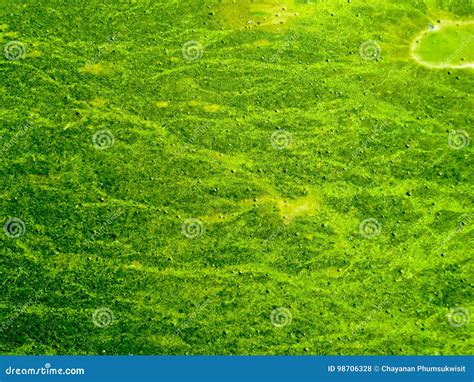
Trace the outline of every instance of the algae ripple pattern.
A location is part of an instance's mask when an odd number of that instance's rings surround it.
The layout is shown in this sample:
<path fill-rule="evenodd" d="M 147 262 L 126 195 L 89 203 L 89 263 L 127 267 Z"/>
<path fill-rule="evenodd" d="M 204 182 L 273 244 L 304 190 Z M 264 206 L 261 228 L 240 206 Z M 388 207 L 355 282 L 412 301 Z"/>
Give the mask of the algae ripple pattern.
<path fill-rule="evenodd" d="M 442 22 L 472 22 L 472 2 L 387 0 L 318 1 L 146 0 L 97 1 L 3 0 L 0 5 L 0 66 L 1 254 L 0 351 L 4 354 L 388 354 L 472 354 L 473 273 L 472 242 L 474 221 L 472 157 L 474 72 L 471 67 L 429 67 L 413 57 L 413 40 Z M 471 29 L 463 28 L 423 46 L 425 58 L 432 44 L 462 44 L 470 36 L 457 35 Z M 446 52 L 462 52 L 451 45 Z"/>

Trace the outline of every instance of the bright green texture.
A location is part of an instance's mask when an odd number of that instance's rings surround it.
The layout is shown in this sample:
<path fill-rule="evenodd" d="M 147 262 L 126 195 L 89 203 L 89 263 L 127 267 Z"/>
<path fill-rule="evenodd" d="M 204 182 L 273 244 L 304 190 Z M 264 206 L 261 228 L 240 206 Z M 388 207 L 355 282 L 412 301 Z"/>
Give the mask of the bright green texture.
<path fill-rule="evenodd" d="M 457 150 L 448 145 L 448 133 L 460 129 L 473 136 L 472 87 L 474 76 L 471 70 L 433 70 L 414 63 L 409 49 L 414 38 L 434 20 L 470 16 L 463 7 L 459 13 L 414 1 L 285 2 L 287 10 L 276 11 L 281 3 L 214 1 L 66 1 L 1 1 L 0 45 L 16 39 L 26 46 L 25 58 L 15 61 L 0 59 L 0 125 L 2 146 L 1 167 L 1 218 L 17 217 L 26 223 L 26 234 L 15 239 L 0 234 L 1 323 L 0 352 L 14 354 L 473 354 L 472 323 L 458 328 L 449 325 L 446 314 L 460 306 L 473 313 L 472 216 L 472 144 Z M 180 226 L 191 217 L 203 221 L 204 233 L 194 240 L 183 236 Z M 204 46 L 203 58 L 190 62 L 183 59 L 181 46 L 192 39 Z M 358 48 L 367 40 L 377 41 L 383 51 L 377 61 L 362 60 Z M 116 320 L 104 329 L 93 325 L 92 313 L 101 306 L 112 310 Z M 116 143 L 105 151 L 94 148 L 92 136 L 104 128 L 112 132 Z M 289 308 L 293 322 L 280 328 L 271 325 L 270 314 L 277 307 Z M 381 234 L 372 238 L 363 237 L 358 230 L 362 221 L 371 218 L 381 222 Z M 278 128 L 292 134 L 292 145 L 279 151 L 272 146 L 271 137 Z M 32 127 L 16 135 L 28 120 Z"/>
<path fill-rule="evenodd" d="M 470 64 L 474 65 L 474 24 L 469 24 L 449 25 L 428 33 L 421 38 L 415 49 L 415 53 L 423 61 L 433 65 L 447 65 L 454 66 Z"/>

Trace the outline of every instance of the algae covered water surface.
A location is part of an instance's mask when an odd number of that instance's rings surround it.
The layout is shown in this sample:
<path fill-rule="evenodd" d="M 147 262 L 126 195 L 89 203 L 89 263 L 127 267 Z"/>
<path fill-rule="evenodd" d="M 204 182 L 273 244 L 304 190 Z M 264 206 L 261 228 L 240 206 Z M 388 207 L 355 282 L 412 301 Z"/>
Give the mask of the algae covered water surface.
<path fill-rule="evenodd" d="M 0 58 L 1 254 L 0 351 L 4 354 L 365 354 L 472 354 L 473 270 L 472 255 L 473 211 L 472 156 L 473 115 L 472 26 L 472 1 L 249 1 L 245 0 L 121 1 L 2 1 L 0 5 Z"/>

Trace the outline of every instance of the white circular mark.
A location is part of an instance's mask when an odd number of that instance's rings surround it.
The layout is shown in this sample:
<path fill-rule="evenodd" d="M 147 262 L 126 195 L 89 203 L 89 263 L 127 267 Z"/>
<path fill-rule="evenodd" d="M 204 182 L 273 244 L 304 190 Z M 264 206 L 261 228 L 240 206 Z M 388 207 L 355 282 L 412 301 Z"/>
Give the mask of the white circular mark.
<path fill-rule="evenodd" d="M 373 40 L 368 40 L 364 42 L 360 46 L 359 50 L 360 56 L 363 59 L 367 61 L 372 61 L 378 59 L 381 55 L 381 48 L 377 42 Z"/>
<path fill-rule="evenodd" d="M 188 238 L 193 239 L 197 238 L 203 234 L 204 228 L 203 223 L 198 219 L 186 219 L 182 225 L 181 230 L 183 235 Z"/>
<path fill-rule="evenodd" d="M 468 324 L 470 320 L 470 316 L 468 310 L 464 308 L 460 307 L 455 308 L 451 309 L 447 316 L 449 324 L 454 327 L 460 327 Z"/>
<path fill-rule="evenodd" d="M 270 315 L 270 320 L 272 324 L 276 327 L 283 327 L 291 323 L 292 319 L 292 317 L 291 313 L 289 309 L 282 307 L 280 307 L 273 310 Z"/>
<path fill-rule="evenodd" d="M 183 58 L 188 61 L 195 61 L 201 58 L 202 58 L 204 50 L 202 46 L 198 41 L 192 40 L 183 44 L 181 51 L 182 53 Z"/>
<path fill-rule="evenodd" d="M 92 141 L 96 149 L 102 150 L 110 148 L 114 143 L 114 137 L 111 131 L 107 130 L 98 130 L 93 136 Z"/>
<path fill-rule="evenodd" d="M 92 320 L 95 326 L 102 328 L 106 327 L 112 324 L 115 318 L 113 313 L 111 309 L 104 307 L 102 307 L 95 310 L 92 315 Z"/>
<path fill-rule="evenodd" d="M 25 47 L 21 42 L 17 41 L 10 41 L 4 46 L 3 51 L 5 57 L 9 60 L 18 60 L 24 58 L 25 54 Z"/>
<path fill-rule="evenodd" d="M 5 223 L 3 228 L 6 235 L 11 238 L 17 238 L 21 236 L 26 232 L 26 228 L 25 223 L 21 220 L 17 218 L 9 218 Z"/>
<path fill-rule="evenodd" d="M 451 132 L 448 136 L 448 143 L 451 148 L 456 149 L 461 149 L 468 146 L 470 142 L 470 138 L 468 134 L 465 130 L 458 129 L 458 130 Z"/>
<path fill-rule="evenodd" d="M 359 227 L 359 228 L 361 235 L 367 238 L 372 238 L 380 234 L 381 230 L 381 225 L 379 221 L 375 219 L 371 218 L 362 221 Z"/>
<path fill-rule="evenodd" d="M 278 150 L 282 150 L 291 146 L 292 142 L 292 134 L 284 130 L 276 130 L 272 135 L 270 140 L 273 147 Z"/>

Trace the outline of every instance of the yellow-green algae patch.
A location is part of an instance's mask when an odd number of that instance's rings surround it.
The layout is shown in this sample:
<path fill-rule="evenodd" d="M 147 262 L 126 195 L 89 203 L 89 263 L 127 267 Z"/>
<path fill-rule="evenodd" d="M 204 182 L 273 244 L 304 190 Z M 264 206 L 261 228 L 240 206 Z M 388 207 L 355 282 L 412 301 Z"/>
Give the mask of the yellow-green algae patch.
<path fill-rule="evenodd" d="M 435 25 L 431 25 L 416 38 L 412 45 L 412 54 L 414 59 L 419 63 L 426 66 L 436 68 L 474 68 L 474 22 L 452 22 L 446 21 Z"/>

